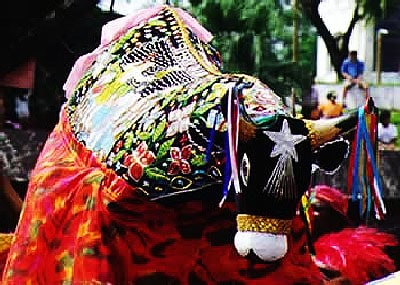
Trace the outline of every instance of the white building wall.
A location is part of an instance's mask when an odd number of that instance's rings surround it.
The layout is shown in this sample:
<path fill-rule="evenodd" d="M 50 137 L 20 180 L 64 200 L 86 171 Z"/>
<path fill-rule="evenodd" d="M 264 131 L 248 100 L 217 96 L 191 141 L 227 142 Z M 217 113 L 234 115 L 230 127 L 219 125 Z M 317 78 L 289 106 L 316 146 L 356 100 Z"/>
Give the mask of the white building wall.
<path fill-rule="evenodd" d="M 374 65 L 376 48 L 375 30 L 373 22 L 359 21 L 356 25 L 351 35 L 349 43 L 349 50 L 357 50 L 359 59 L 363 60 L 365 64 L 365 71 L 364 78 L 368 83 L 373 84 L 376 82 L 376 74 L 374 69 Z M 323 0 L 319 6 L 319 12 L 327 27 L 331 34 L 344 33 L 347 29 L 350 23 L 355 6 L 354 0 Z M 322 83 L 334 83 L 338 82 L 337 76 L 332 66 L 328 52 L 322 38 L 318 37 L 317 42 L 317 54 L 316 81 Z M 383 84 L 400 84 L 400 74 L 393 72 L 382 72 L 381 76 Z"/>
<path fill-rule="evenodd" d="M 319 6 L 319 13 L 328 29 L 333 35 L 338 34 L 344 34 L 350 23 L 355 6 L 354 0 L 324 0 Z M 351 35 L 349 43 L 349 50 L 357 50 L 359 59 L 364 60 L 366 67 L 366 73 L 373 70 L 374 58 L 374 42 L 373 27 L 370 23 L 369 25 L 364 21 L 359 21 L 356 25 Z M 329 55 L 324 42 L 322 38 L 318 37 L 317 46 L 317 69 L 316 82 L 334 83 L 337 82 L 337 76 L 331 63 Z"/>

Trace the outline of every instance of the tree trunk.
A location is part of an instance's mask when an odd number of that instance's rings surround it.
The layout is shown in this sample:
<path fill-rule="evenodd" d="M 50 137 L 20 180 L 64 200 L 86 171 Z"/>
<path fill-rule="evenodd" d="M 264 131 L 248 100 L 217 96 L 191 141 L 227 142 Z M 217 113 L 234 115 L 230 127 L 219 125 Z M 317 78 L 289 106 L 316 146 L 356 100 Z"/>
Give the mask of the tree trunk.
<path fill-rule="evenodd" d="M 322 38 L 325 44 L 333 66 L 339 78 L 341 78 L 340 68 L 343 61 L 348 55 L 349 50 L 348 47 L 350 37 L 355 25 L 361 18 L 360 14 L 358 12 L 358 4 L 355 8 L 354 16 L 353 17 L 346 32 L 339 37 L 334 37 L 330 32 L 326 26 L 323 20 L 319 15 L 318 8 L 320 1 L 306 0 L 299 0 L 302 5 L 302 9 L 305 14 L 312 24 L 317 30 L 318 35 Z"/>

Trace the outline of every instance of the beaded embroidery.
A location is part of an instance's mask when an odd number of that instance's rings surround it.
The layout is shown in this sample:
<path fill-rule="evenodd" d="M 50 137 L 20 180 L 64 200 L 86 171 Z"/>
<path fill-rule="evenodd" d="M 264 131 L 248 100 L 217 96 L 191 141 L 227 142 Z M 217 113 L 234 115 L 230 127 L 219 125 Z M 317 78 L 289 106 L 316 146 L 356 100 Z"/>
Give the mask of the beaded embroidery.
<path fill-rule="evenodd" d="M 223 74 L 220 72 L 221 62 L 219 54 L 212 46 L 201 41 L 187 28 L 172 8 L 165 7 L 160 13 L 139 26 L 132 28 L 117 40 L 104 49 L 87 71 L 76 87 L 67 105 L 70 122 L 76 137 L 103 162 L 129 183 L 141 190 L 153 200 L 222 183 L 226 156 L 224 147 L 227 128 L 225 112 L 228 91 L 242 83 L 243 87 L 240 100 L 241 114 L 245 114 L 246 120 L 260 127 L 278 112 L 283 112 L 283 106 L 279 98 L 265 85 L 253 77 L 242 75 Z"/>

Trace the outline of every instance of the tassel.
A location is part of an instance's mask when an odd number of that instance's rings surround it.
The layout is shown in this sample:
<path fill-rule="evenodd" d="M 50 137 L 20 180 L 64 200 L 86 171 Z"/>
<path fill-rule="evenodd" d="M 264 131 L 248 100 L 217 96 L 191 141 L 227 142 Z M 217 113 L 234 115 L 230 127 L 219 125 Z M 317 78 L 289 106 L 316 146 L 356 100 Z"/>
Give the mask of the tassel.
<path fill-rule="evenodd" d="M 349 187 L 351 191 L 353 201 L 359 201 L 359 206 L 360 216 L 365 214 L 367 219 L 369 216 L 372 209 L 372 203 L 374 206 L 375 214 L 377 219 L 380 220 L 386 212 L 382 197 L 382 187 L 379 174 L 375 160 L 375 152 L 372 146 L 373 142 L 375 146 L 375 140 L 371 139 L 370 133 L 375 139 L 376 125 L 376 118 L 374 118 L 372 114 L 369 122 L 370 128 L 368 129 L 364 111 L 364 107 L 359 107 L 359 118 L 356 136 L 353 145 L 355 147 L 355 151 L 351 156 L 351 160 L 349 166 L 349 172 L 351 176 Z"/>
<path fill-rule="evenodd" d="M 227 162 L 227 166 L 229 162 L 229 171 L 225 171 L 225 180 L 223 190 L 223 197 L 219 205 L 222 207 L 224 201 L 226 200 L 231 183 L 232 181 L 234 186 L 236 193 L 240 193 L 240 187 L 238 171 L 237 154 L 237 147 L 239 128 L 239 113 L 238 90 L 238 86 L 233 87 L 235 88 L 229 90 L 228 95 L 228 102 L 227 123 L 228 127 L 227 136 L 227 140 L 228 144 L 226 150 Z"/>
<path fill-rule="evenodd" d="M 228 195 L 229 190 L 231 186 L 231 179 L 232 175 L 231 168 L 230 160 L 231 162 L 230 156 L 230 152 L 228 151 L 226 151 L 226 160 L 224 172 L 223 192 L 223 196 L 222 199 L 219 204 L 219 207 L 222 208 L 223 204 L 226 199 Z M 227 132 L 225 142 L 225 150 L 227 150 L 229 149 L 229 145 L 228 138 L 229 134 Z"/>

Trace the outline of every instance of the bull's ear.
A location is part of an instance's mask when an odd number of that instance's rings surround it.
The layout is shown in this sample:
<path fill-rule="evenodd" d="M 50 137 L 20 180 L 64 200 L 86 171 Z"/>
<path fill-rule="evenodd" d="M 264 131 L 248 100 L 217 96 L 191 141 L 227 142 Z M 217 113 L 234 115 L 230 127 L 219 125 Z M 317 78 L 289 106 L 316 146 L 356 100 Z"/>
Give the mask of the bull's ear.
<path fill-rule="evenodd" d="M 314 151 L 314 163 L 319 167 L 327 172 L 334 173 L 340 166 L 344 160 L 344 159 L 348 157 L 350 146 L 347 140 L 340 139 L 334 141 L 328 142 L 323 145 Z"/>

